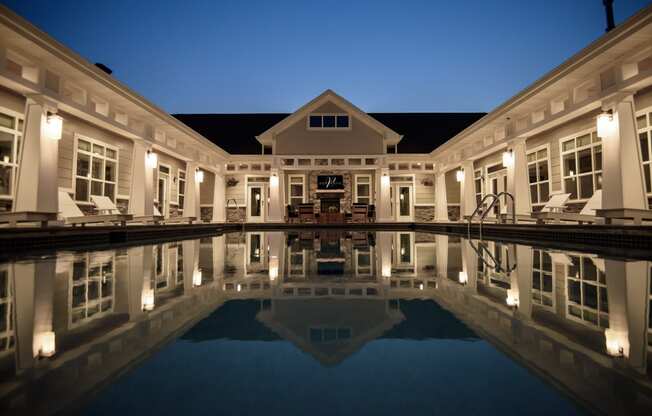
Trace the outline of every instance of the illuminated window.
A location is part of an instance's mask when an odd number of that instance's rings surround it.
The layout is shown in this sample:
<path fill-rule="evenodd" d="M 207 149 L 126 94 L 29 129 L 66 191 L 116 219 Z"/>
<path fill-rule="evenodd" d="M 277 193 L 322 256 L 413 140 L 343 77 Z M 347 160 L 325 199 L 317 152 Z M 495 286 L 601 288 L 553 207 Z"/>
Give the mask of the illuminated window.
<path fill-rule="evenodd" d="M 288 194 L 288 199 L 289 205 L 296 206 L 304 202 L 305 198 L 305 182 L 304 184 L 305 179 L 303 175 L 289 175 Z"/>
<path fill-rule="evenodd" d="M 549 153 L 547 148 L 537 150 L 527 153 L 528 171 L 530 189 L 531 203 L 534 205 L 544 204 L 549 201 L 550 187 L 549 160 Z"/>
<path fill-rule="evenodd" d="M 652 160 L 650 154 L 652 150 L 652 113 L 649 109 L 642 113 L 638 113 L 636 120 L 639 137 L 641 157 L 643 167 L 645 182 L 645 187 L 647 195 L 652 195 Z"/>
<path fill-rule="evenodd" d="M 590 257 L 578 256 L 569 256 L 572 262 L 571 266 L 566 264 L 567 297 L 567 315 L 570 319 L 598 327 L 605 328 L 609 328 L 609 315 L 606 279 L 605 273 L 599 270 Z"/>
<path fill-rule="evenodd" d="M 355 175 L 355 192 L 354 199 L 356 203 L 371 204 L 371 175 Z"/>
<path fill-rule="evenodd" d="M 179 211 L 183 211 L 184 202 L 185 196 L 186 178 L 186 174 L 184 170 L 179 170 L 178 173 L 178 190 L 177 197 L 178 207 Z"/>
<path fill-rule="evenodd" d="M 592 131 L 570 139 L 561 140 L 562 158 L 562 182 L 564 191 L 571 194 L 570 200 L 586 200 L 590 198 L 596 190 L 601 189 L 602 179 L 602 151 L 601 140 L 595 131 Z"/>
<path fill-rule="evenodd" d="M 22 137 L 23 119 L 16 113 L 0 108 L 0 199 L 12 199 L 14 190 L 14 182 L 18 166 L 20 142 Z"/>
<path fill-rule="evenodd" d="M 90 200 L 90 195 L 106 196 L 115 201 L 118 171 L 118 151 L 117 147 L 111 146 L 99 141 L 84 137 L 78 137 L 75 152 L 76 167 L 75 170 L 75 200 L 85 202 Z"/>

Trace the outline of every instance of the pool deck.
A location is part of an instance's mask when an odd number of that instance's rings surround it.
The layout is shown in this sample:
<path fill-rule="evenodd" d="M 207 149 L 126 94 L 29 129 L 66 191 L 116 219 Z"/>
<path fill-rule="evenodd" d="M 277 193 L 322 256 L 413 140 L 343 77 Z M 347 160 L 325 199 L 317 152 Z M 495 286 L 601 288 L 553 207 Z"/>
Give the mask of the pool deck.
<path fill-rule="evenodd" d="M 158 243 L 162 240 L 176 240 L 206 237 L 227 232 L 250 231 L 306 231 L 329 230 L 370 231 L 410 231 L 436 233 L 465 237 L 469 235 L 476 240 L 481 236 L 479 224 L 472 224 L 469 231 L 467 223 L 436 223 L 379 223 L 357 224 L 290 224 L 268 223 L 247 224 L 235 223 L 211 223 L 189 224 L 111 226 L 67 227 L 60 226 L 43 228 L 31 227 L 6 228 L 0 229 L 0 257 L 24 256 L 27 249 L 33 254 L 60 249 L 96 249 L 108 247 Z M 607 255 L 632 258 L 650 258 L 652 254 L 652 226 L 552 224 L 484 224 L 482 228 L 482 239 L 493 240 L 571 250 L 601 252 Z"/>

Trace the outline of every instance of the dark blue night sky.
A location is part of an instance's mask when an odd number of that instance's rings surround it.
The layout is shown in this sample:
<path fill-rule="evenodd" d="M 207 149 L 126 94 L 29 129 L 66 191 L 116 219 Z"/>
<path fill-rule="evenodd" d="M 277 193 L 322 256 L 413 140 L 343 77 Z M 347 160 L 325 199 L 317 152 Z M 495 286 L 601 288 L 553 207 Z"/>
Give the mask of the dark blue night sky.
<path fill-rule="evenodd" d="M 295 109 L 327 88 L 331 88 L 366 111 L 487 111 L 500 104 L 603 34 L 605 26 L 604 11 L 601 0 L 529 0 L 321 1 L 217 1 L 119 0 L 101 1 L 1 0 L 4 4 L 92 62 L 102 62 L 114 70 L 114 76 L 167 111 L 186 113 L 288 112 Z M 615 0 L 616 23 L 621 22 L 648 4 L 650 0 Z"/>

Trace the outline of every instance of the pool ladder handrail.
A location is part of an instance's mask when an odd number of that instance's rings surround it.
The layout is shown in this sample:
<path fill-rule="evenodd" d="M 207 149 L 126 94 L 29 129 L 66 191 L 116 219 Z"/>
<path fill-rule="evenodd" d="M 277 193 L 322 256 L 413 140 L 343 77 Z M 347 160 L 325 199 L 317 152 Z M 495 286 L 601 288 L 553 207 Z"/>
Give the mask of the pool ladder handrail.
<path fill-rule="evenodd" d="M 486 210 L 484 210 L 480 216 L 480 220 L 479 229 L 480 240 L 482 240 L 482 230 L 483 222 L 486 217 L 491 210 L 496 204 L 500 202 L 500 196 L 508 196 L 511 200 L 513 207 L 515 204 L 515 200 L 514 196 L 510 192 L 503 191 L 496 194 L 488 194 L 482 199 L 468 219 L 467 234 L 470 240 L 470 229 L 473 219 L 480 209 L 482 209 L 485 202 L 488 198 L 493 198 Z M 512 223 L 516 225 L 516 216 L 515 211 L 516 210 L 512 209 Z"/>
<path fill-rule="evenodd" d="M 501 263 L 497 261 L 495 257 L 483 243 L 480 239 L 478 247 L 475 246 L 472 239 L 469 239 L 469 243 L 474 251 L 475 251 L 479 259 L 488 267 L 494 270 L 498 273 L 504 273 L 509 275 L 512 271 L 516 269 L 516 263 L 510 266 L 509 251 L 507 253 L 506 263 L 507 265 L 507 269 L 503 269 L 503 267 Z M 488 255 L 494 264 L 493 266 L 484 258 L 483 252 L 488 254 Z"/>

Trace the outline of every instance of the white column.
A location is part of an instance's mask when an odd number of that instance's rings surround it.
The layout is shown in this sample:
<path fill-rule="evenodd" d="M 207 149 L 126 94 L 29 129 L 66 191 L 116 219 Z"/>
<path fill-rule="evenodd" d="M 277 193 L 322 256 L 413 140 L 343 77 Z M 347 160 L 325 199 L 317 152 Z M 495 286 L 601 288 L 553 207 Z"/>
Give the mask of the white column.
<path fill-rule="evenodd" d="M 267 244 L 269 248 L 269 260 L 268 271 L 269 279 L 272 284 L 278 281 L 282 275 L 283 271 L 282 265 L 284 257 L 285 242 L 284 233 L 280 232 L 266 232 Z"/>
<path fill-rule="evenodd" d="M 273 167 L 270 173 L 269 192 L 269 213 L 268 222 L 277 222 L 275 223 L 283 222 L 285 214 L 284 211 L 284 202 L 285 198 L 284 193 L 284 183 L 281 170 Z"/>
<path fill-rule="evenodd" d="M 149 216 L 153 215 L 154 194 L 154 172 L 155 166 L 148 166 L 147 155 L 149 148 L 149 144 L 143 141 L 139 140 L 134 142 L 132 157 L 132 176 L 129 205 L 128 212 L 134 216 Z"/>
<path fill-rule="evenodd" d="M 193 287 L 200 286 L 202 282 L 201 270 L 199 268 L 199 262 L 200 240 L 187 240 L 182 242 L 183 252 L 184 289 L 184 294 L 189 294 Z"/>
<path fill-rule="evenodd" d="M 46 103 L 42 97 L 33 96 L 26 99 L 25 118 L 16 185 L 15 202 L 13 206 L 13 212 L 58 213 L 58 150 L 60 135 L 58 140 L 48 131 L 47 112 L 56 110 L 56 106 Z"/>
<path fill-rule="evenodd" d="M 387 232 L 377 232 L 376 249 L 376 253 L 378 261 L 377 268 L 380 272 L 382 278 L 389 279 L 392 273 L 392 238 L 395 233 Z"/>
<path fill-rule="evenodd" d="M 531 204 L 528 179 L 526 151 L 526 138 L 516 138 L 510 143 L 508 151 L 510 153 L 506 160 L 507 164 L 507 192 L 514 196 L 514 207 L 512 204 L 511 199 L 507 198 L 507 211 L 510 216 L 514 211 L 516 215 L 530 216 L 531 210 Z"/>
<path fill-rule="evenodd" d="M 613 106 L 613 113 L 611 122 L 607 121 L 598 123 L 598 132 L 602 139 L 603 172 L 602 177 L 602 209 L 648 209 L 644 185 L 642 166 L 639 152 L 639 148 L 635 118 L 634 97 L 630 95 Z"/>
<path fill-rule="evenodd" d="M 513 254 L 515 250 L 516 269 L 511 272 L 511 282 L 512 286 L 508 293 L 509 299 L 510 292 L 518 307 L 519 314 L 530 319 L 532 311 L 532 280 L 533 252 L 532 247 L 521 245 L 508 245 Z M 506 267 L 510 267 L 509 263 Z"/>
<path fill-rule="evenodd" d="M 376 170 L 376 182 L 378 185 L 378 194 L 375 199 L 376 203 L 377 222 L 393 222 L 393 216 L 391 211 L 390 188 L 390 182 L 389 169 L 385 168 Z"/>
<path fill-rule="evenodd" d="M 448 277 L 448 261 L 449 239 L 448 235 L 442 235 L 439 234 L 435 235 L 436 247 L 436 262 L 437 276 L 444 279 Z"/>
<path fill-rule="evenodd" d="M 201 220 L 200 207 L 200 183 L 197 176 L 198 168 L 198 164 L 194 162 L 188 162 L 186 170 L 186 191 L 184 199 L 183 216 L 186 217 L 194 217 L 198 220 Z"/>
<path fill-rule="evenodd" d="M 605 269 L 609 303 L 609 329 L 605 329 L 605 338 L 607 353 L 616 356 L 624 356 L 630 366 L 638 372 L 645 373 L 647 366 L 647 314 L 649 286 L 649 262 L 643 261 L 626 261 L 605 259 Z"/>
<path fill-rule="evenodd" d="M 213 277 L 214 281 L 218 281 L 224 276 L 225 262 L 226 246 L 225 235 L 219 235 L 221 236 L 212 237 L 212 247 Z"/>
<path fill-rule="evenodd" d="M 135 308 L 138 301 L 137 295 L 140 293 L 140 311 L 150 311 L 154 309 L 156 301 L 155 296 L 155 291 L 154 272 L 155 274 L 153 253 L 154 245 L 142 246 L 142 255 L 130 258 L 130 277 L 137 276 L 142 276 L 142 278 L 135 278 L 134 281 L 133 301 L 130 302 L 134 315 L 130 317 L 131 321 L 141 314 Z M 140 288 L 136 285 L 140 283 Z"/>
<path fill-rule="evenodd" d="M 216 172 L 214 182 L 214 190 L 213 207 L 212 222 L 217 223 L 224 223 L 226 216 L 225 206 L 226 202 L 226 193 L 224 176 L 220 173 Z"/>
<path fill-rule="evenodd" d="M 441 170 L 435 175 L 435 190 L 436 194 L 435 199 L 435 222 L 449 222 L 448 213 L 448 208 L 446 188 L 445 171 Z"/>
<path fill-rule="evenodd" d="M 461 184 L 461 205 L 460 210 L 461 214 L 460 221 L 464 221 L 466 217 L 470 216 L 476 208 L 476 202 L 474 185 L 474 166 L 472 160 L 467 160 L 462 163 L 462 167 L 464 174 Z"/>
<path fill-rule="evenodd" d="M 458 277 L 459 282 L 465 284 L 474 291 L 477 289 L 477 269 L 478 255 L 471 245 L 473 244 L 472 240 L 461 238 L 462 264 L 462 270 Z"/>

